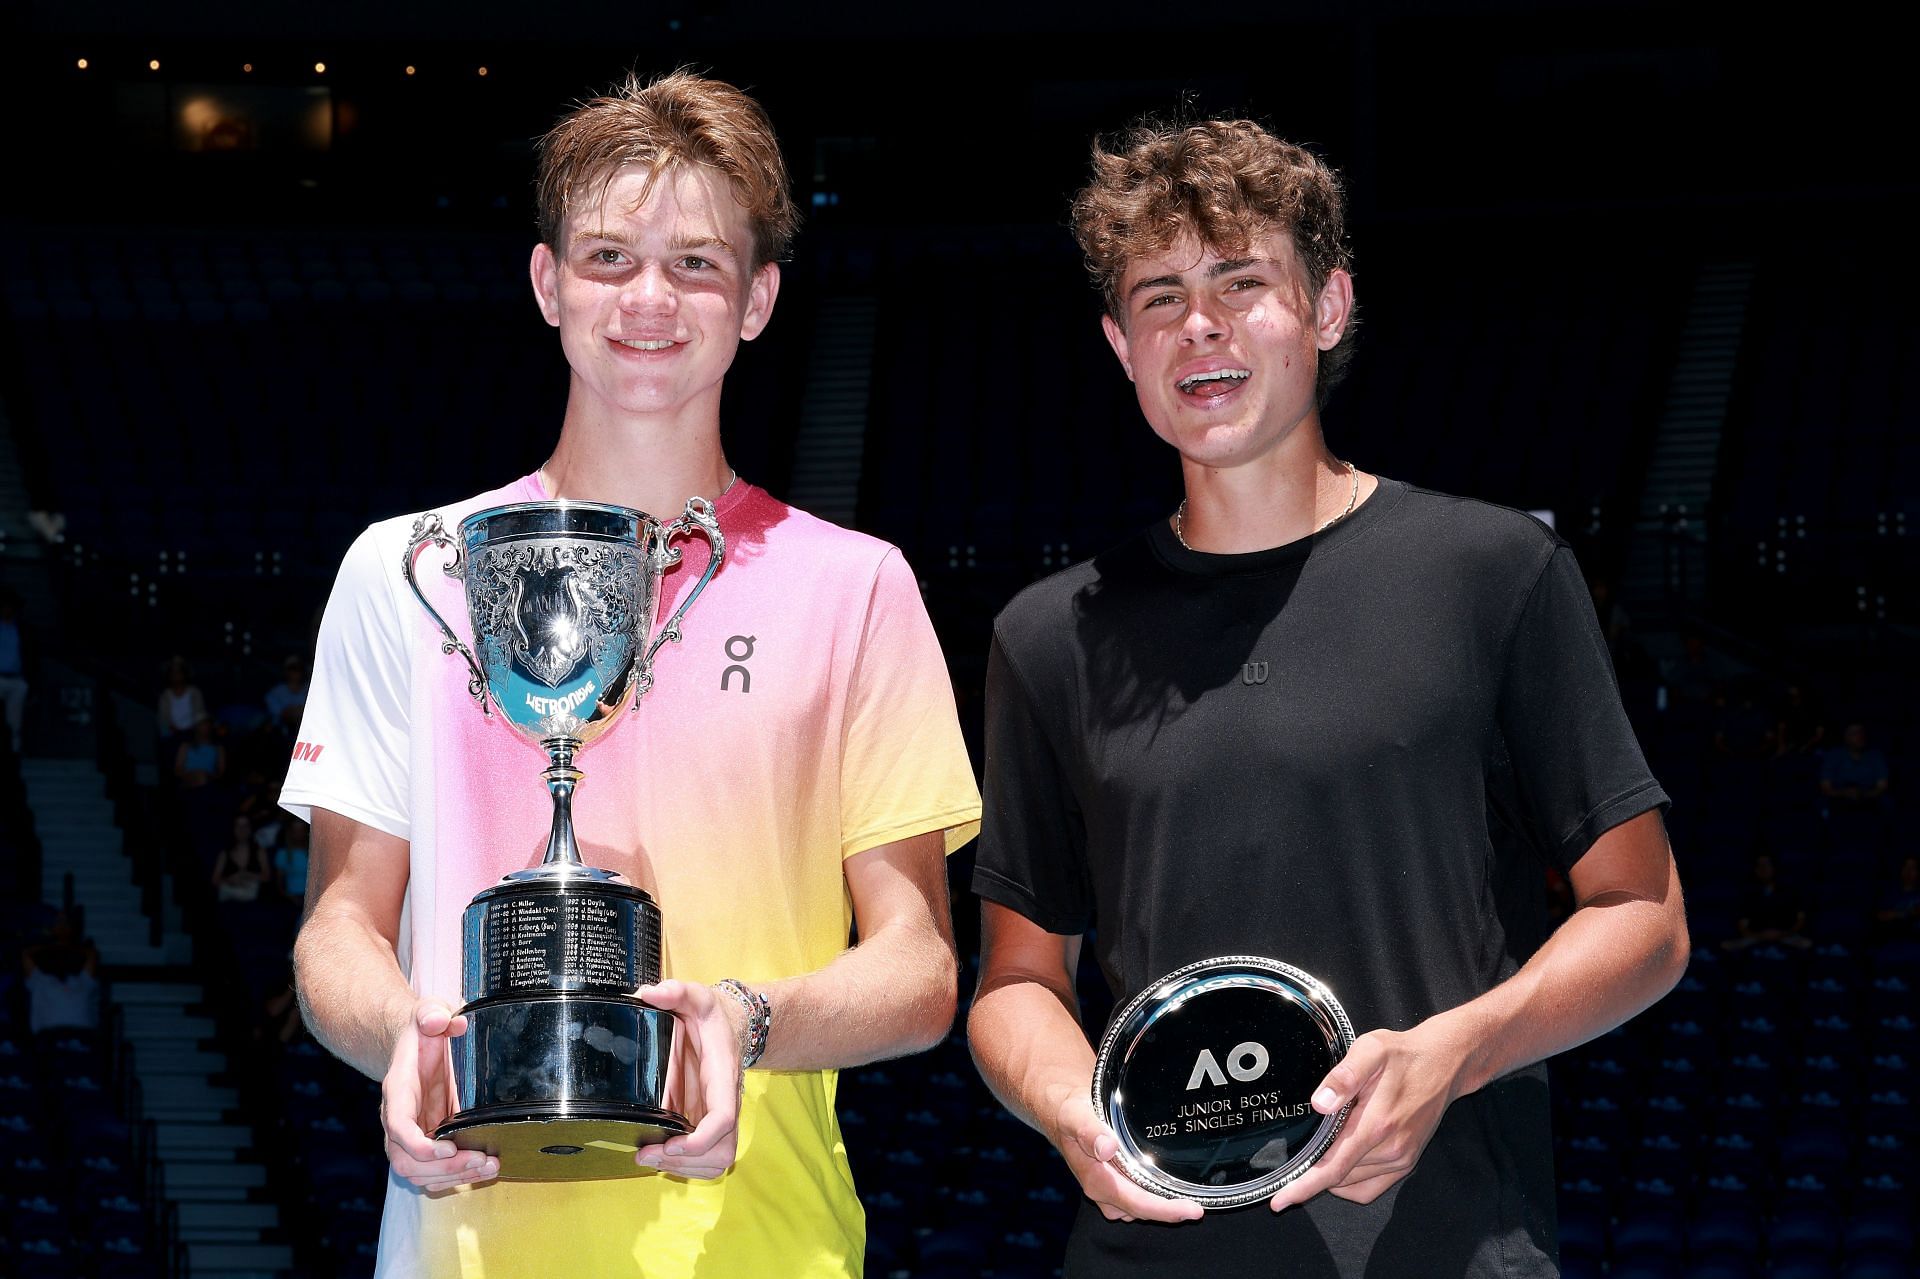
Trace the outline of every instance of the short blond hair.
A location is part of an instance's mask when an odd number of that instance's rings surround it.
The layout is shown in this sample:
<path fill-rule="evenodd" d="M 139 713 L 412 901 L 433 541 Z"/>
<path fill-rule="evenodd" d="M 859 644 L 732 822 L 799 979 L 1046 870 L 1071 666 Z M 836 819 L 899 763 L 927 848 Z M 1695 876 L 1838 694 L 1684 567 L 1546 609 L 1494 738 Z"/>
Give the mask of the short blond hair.
<path fill-rule="evenodd" d="M 801 219 L 790 193 L 788 170 L 769 118 L 759 103 L 736 87 L 682 69 L 644 84 L 635 74 L 604 95 L 578 105 L 539 140 L 536 192 L 540 238 L 558 253 L 566 215 L 597 202 L 621 167 L 641 164 L 653 169 L 642 199 L 659 176 L 678 164 L 702 164 L 727 179 L 733 196 L 746 211 L 753 236 L 752 267 L 785 259 Z"/>

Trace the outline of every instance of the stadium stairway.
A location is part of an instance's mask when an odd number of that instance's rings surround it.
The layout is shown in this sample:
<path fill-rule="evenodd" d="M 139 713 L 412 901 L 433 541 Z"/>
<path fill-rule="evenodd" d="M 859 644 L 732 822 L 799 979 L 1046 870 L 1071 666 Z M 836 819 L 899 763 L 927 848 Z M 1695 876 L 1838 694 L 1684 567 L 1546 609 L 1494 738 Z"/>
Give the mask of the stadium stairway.
<path fill-rule="evenodd" d="M 851 527 L 855 518 L 866 434 L 876 322 L 876 302 L 871 298 L 846 297 L 824 301 L 815 328 L 814 347 L 795 445 L 794 469 L 789 498 L 794 504 L 832 522 Z"/>
<path fill-rule="evenodd" d="M 22 778 L 44 849 L 43 899 L 53 906 L 62 905 L 65 881 L 71 876 L 75 903 L 85 910 L 85 927 L 99 947 L 102 964 L 109 969 L 148 968 L 191 963 L 191 941 L 182 933 L 179 913 L 171 903 L 170 880 L 163 888 L 162 942 L 153 945 L 150 920 L 142 908 L 141 895 L 98 767 L 86 760 L 32 758 L 22 761 Z"/>
<path fill-rule="evenodd" d="M 191 939 L 184 933 L 169 881 L 163 881 L 160 938 L 156 945 L 100 772 L 89 760 L 29 759 L 22 763 L 23 780 L 44 851 L 43 894 L 51 904 L 61 904 L 69 875 L 75 904 L 84 910 L 85 930 L 96 940 L 112 1005 L 119 1014 L 141 1092 L 143 1118 L 152 1121 L 165 1196 L 176 1208 L 193 1275 L 230 1279 L 272 1279 L 292 1272 L 293 1250 L 279 1239 L 278 1208 L 266 1198 L 267 1170 L 253 1156 L 255 1132 L 238 1114 L 238 1090 L 221 1082 L 231 1071 L 230 1059 L 215 1046 L 217 1030 L 201 985 L 181 978 L 194 957 Z"/>
<path fill-rule="evenodd" d="M 1671 604 L 1691 613 L 1699 612 L 1706 590 L 1706 520 L 1729 401 L 1746 320 L 1754 270 L 1748 262 L 1705 264 L 1697 275 L 1658 426 L 1653 457 L 1643 486 L 1625 586 L 1625 601 L 1637 619 L 1670 619 Z"/>
<path fill-rule="evenodd" d="M 0 554 L 17 545 L 30 549 L 34 544 L 27 518 L 31 506 L 24 474 L 12 446 L 12 424 L 6 413 L 4 404 L 0 402 Z"/>

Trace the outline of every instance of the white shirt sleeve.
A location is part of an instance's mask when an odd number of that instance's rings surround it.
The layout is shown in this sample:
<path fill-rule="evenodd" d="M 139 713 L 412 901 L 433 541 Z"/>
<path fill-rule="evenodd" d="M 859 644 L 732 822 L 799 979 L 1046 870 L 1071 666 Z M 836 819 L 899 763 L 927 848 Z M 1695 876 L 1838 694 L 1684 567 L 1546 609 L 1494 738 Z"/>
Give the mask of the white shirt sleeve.
<path fill-rule="evenodd" d="M 410 838 L 409 773 L 410 670 L 407 639 L 410 629 L 395 587 L 401 580 L 401 544 L 380 534 L 393 522 L 365 529 L 346 553 L 323 617 L 305 711 L 280 799 L 281 807 L 307 821 L 317 806 L 403 839 Z"/>

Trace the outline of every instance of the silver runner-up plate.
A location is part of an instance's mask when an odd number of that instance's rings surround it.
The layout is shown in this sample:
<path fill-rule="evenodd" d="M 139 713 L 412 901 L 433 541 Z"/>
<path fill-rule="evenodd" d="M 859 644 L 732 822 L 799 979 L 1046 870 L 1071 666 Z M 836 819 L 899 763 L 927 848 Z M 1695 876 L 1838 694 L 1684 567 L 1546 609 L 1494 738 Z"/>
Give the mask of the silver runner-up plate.
<path fill-rule="evenodd" d="M 1118 1166 L 1135 1184 L 1167 1198 L 1190 1198 L 1208 1210 L 1238 1207 L 1268 1198 L 1310 1168 L 1337 1135 L 1348 1109 L 1323 1117 L 1310 1106 L 1311 1095 L 1355 1040 L 1348 1016 L 1328 987 L 1302 970 L 1273 959 L 1234 954 L 1183 966 L 1136 995 L 1115 1015 L 1099 1048 L 1092 1084 L 1094 1109 L 1119 1137 Z"/>

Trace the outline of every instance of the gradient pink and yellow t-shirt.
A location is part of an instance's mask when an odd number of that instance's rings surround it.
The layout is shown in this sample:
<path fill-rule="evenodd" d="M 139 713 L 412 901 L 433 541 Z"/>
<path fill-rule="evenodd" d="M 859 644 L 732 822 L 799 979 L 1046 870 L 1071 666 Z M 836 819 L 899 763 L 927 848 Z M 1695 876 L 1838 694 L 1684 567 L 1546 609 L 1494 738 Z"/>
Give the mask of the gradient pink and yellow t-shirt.
<path fill-rule="evenodd" d="M 649 890 L 662 907 L 666 975 L 705 982 L 732 975 L 750 984 L 820 969 L 845 948 L 853 918 L 840 861 L 890 841 L 942 829 L 950 852 L 976 833 L 981 804 L 959 731 L 947 670 L 910 570 L 894 547 L 805 515 L 742 481 L 715 504 L 728 549 L 724 565 L 685 618 L 682 643 L 663 646 L 643 704 L 582 752 L 574 813 L 584 858 Z M 297 814 L 324 807 L 410 841 L 410 863 L 399 959 L 415 990 L 460 1005 L 460 922 L 469 900 L 504 874 L 539 862 L 550 822 L 544 753 L 480 711 L 468 694 L 465 662 L 441 652 L 437 632 L 403 581 L 401 567 L 413 516 L 373 524 L 348 551 L 325 616 L 301 735 L 281 802 Z M 498 1183 L 432 1199 L 389 1176 L 379 1276 L 822 1276 L 860 1273 L 865 1231 L 834 1112 L 835 1072 L 749 1071 L 735 1168 L 713 1183 L 654 1176 L 588 1183 Z M 463 640 L 471 640 L 461 585 L 439 571 L 447 553 L 430 548 L 418 559 L 421 587 Z M 535 476 L 437 511 L 450 529 L 479 508 L 546 497 Z M 662 584 L 662 621 L 706 565 L 705 541 L 694 536 Z"/>

